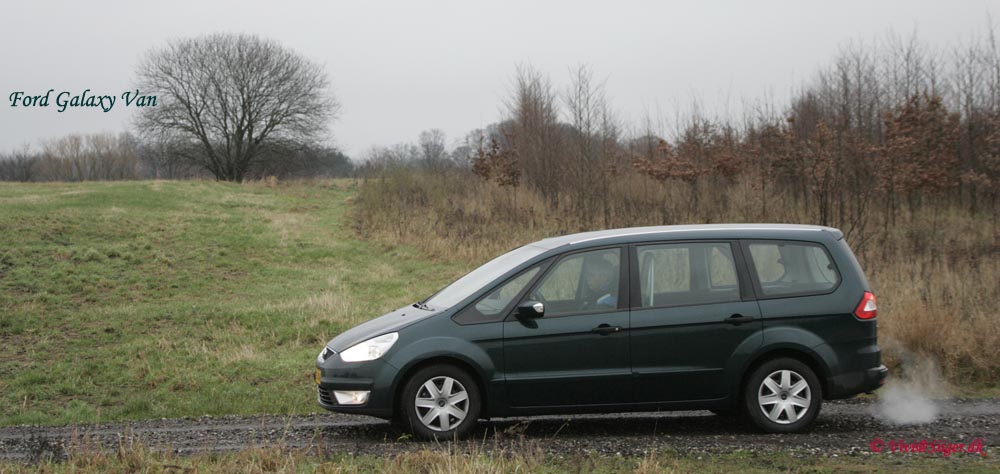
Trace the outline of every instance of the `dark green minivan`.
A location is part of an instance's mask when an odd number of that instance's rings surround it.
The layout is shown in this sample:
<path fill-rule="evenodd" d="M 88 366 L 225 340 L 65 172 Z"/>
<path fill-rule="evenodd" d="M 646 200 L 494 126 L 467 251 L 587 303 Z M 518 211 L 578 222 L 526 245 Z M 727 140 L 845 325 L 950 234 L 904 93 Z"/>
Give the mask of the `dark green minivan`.
<path fill-rule="evenodd" d="M 840 231 L 829 227 L 771 224 L 644 227 L 590 232 L 545 239 L 513 250 L 477 268 L 425 300 L 370 320 L 333 338 L 317 357 L 318 403 L 329 410 L 398 420 L 423 438 L 448 438 L 465 435 L 483 418 L 546 414 L 708 409 L 720 415 L 742 415 L 767 432 L 793 432 L 805 428 L 816 418 L 823 400 L 845 398 L 881 387 L 887 374 L 877 342 L 876 302 L 863 272 Z"/>

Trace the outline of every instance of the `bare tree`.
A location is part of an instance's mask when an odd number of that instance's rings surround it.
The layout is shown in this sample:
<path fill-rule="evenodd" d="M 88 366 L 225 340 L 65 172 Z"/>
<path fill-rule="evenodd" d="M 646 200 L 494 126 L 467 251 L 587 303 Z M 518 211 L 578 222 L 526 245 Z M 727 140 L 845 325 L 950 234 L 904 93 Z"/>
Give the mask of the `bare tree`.
<path fill-rule="evenodd" d="M 126 132 L 117 135 L 106 133 L 83 135 L 73 134 L 44 142 L 38 162 L 36 180 L 47 181 L 81 181 L 137 179 L 139 175 L 138 144 L 132 135 Z"/>
<path fill-rule="evenodd" d="M 526 65 L 519 65 L 514 80 L 513 90 L 510 98 L 505 102 L 510 119 L 503 123 L 503 132 L 513 160 L 517 161 L 523 170 L 527 182 L 538 189 L 545 198 L 551 202 L 556 203 L 561 186 L 560 177 L 563 151 L 562 134 L 558 118 L 557 94 L 548 78 L 536 69 Z"/>
<path fill-rule="evenodd" d="M 31 153 L 29 145 L 24 145 L 21 149 L 8 154 L 0 154 L 0 181 L 30 182 L 36 179 L 36 170 L 39 159 L 37 154 Z"/>
<path fill-rule="evenodd" d="M 322 67 L 274 41 L 247 34 L 216 34 L 171 42 L 163 48 L 149 51 L 137 68 L 141 93 L 155 95 L 161 101 L 154 107 L 144 107 L 137 124 L 143 132 L 172 132 L 199 146 L 178 148 L 185 158 L 209 171 L 219 180 L 242 181 L 268 144 L 304 144 L 316 140 L 337 113 L 339 106 L 329 90 L 329 81 Z"/>
<path fill-rule="evenodd" d="M 137 150 L 142 177 L 146 179 L 181 179 L 204 175 L 206 171 L 183 158 L 180 149 L 185 147 L 189 148 L 196 147 L 172 133 L 159 133 L 148 135 L 144 137 Z"/>
<path fill-rule="evenodd" d="M 563 96 L 567 118 L 572 127 L 566 138 L 568 155 L 563 158 L 568 162 L 564 169 L 573 182 L 571 187 L 577 192 L 574 201 L 581 207 L 581 211 L 591 216 L 600 215 L 604 226 L 610 226 L 609 174 L 615 171 L 617 157 L 622 155 L 619 139 L 621 134 L 619 124 L 607 100 L 604 83 L 594 83 L 592 70 L 583 64 L 571 70 L 571 81 Z"/>
<path fill-rule="evenodd" d="M 419 159 L 423 166 L 433 172 L 439 172 L 448 166 L 449 157 L 447 151 L 445 133 L 439 129 L 431 129 L 420 132 L 418 145 L 420 150 Z"/>

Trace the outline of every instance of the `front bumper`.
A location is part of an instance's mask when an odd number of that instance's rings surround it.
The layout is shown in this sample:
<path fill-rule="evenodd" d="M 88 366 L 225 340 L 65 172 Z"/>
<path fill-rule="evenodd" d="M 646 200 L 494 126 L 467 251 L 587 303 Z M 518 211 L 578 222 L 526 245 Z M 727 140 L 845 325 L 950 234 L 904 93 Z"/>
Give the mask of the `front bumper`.
<path fill-rule="evenodd" d="M 397 369 L 380 359 L 356 363 L 344 363 L 336 354 L 325 361 L 317 363 L 317 402 L 323 408 L 334 412 L 367 415 L 382 418 L 391 418 L 393 414 L 393 384 Z M 366 391 L 370 392 L 366 402 L 362 404 L 339 404 L 334 391 Z"/>

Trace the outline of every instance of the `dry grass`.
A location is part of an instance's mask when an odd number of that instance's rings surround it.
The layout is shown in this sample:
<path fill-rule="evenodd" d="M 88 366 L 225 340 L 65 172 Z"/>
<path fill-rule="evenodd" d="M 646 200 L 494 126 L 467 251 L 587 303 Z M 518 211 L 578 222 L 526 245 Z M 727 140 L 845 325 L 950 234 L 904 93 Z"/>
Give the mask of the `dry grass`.
<path fill-rule="evenodd" d="M 991 472 L 989 462 L 977 456 L 962 457 L 908 456 L 798 456 L 788 453 L 755 453 L 743 451 L 725 454 L 687 453 L 653 451 L 641 457 L 611 456 L 581 452 L 549 455 L 543 451 L 544 442 L 523 440 L 507 448 L 477 444 L 430 445 L 415 451 L 378 456 L 366 455 L 323 454 L 322 450 L 289 448 L 281 446 L 250 447 L 234 452 L 210 453 L 182 456 L 171 452 L 155 451 L 143 445 L 132 444 L 109 450 L 88 448 L 71 450 L 65 460 L 34 459 L 32 465 L 0 462 L 0 474 L 17 474 L 30 472 L 51 473 L 296 473 L 311 472 L 329 474 L 353 473 L 426 474 L 617 473 L 722 473 L 741 472 L 749 474 L 783 472 L 837 473 L 842 472 L 879 472 L 891 469 L 923 473 L 948 472 Z"/>
<path fill-rule="evenodd" d="M 88 439 L 74 439 L 66 450 L 43 442 L 27 461 L 33 465 L 0 463 L 0 474 L 27 472 L 60 473 L 65 472 L 134 472 L 157 473 L 188 472 L 292 473 L 303 472 L 334 473 L 375 472 L 392 474 L 413 473 L 439 474 L 458 473 L 490 474 L 536 472 L 546 463 L 546 456 L 537 443 L 521 440 L 502 447 L 495 443 L 469 441 L 464 443 L 430 444 L 419 450 L 384 456 L 348 456 L 341 453 L 324 453 L 323 447 L 295 448 L 278 445 L 246 447 L 235 452 L 207 453 L 184 456 L 169 450 L 158 450 L 136 441 L 122 442 L 114 449 L 101 448 Z"/>
<path fill-rule="evenodd" d="M 431 176 L 393 169 L 379 177 L 365 180 L 360 187 L 355 223 L 363 238 L 413 245 L 439 258 L 464 260 L 470 268 L 512 248 L 544 237 L 597 229 L 635 226 L 725 222 L 775 222 L 820 224 L 814 214 L 794 197 L 773 191 L 763 194 L 756 188 L 757 179 L 747 178 L 732 183 L 662 184 L 642 176 L 630 174 L 613 178 L 603 209 L 587 209 L 566 198 L 548 202 L 530 188 L 502 188 L 461 173 Z M 873 202 L 866 216 L 852 224 L 828 223 L 844 230 L 880 301 L 880 337 L 886 342 L 886 360 L 893 367 L 903 363 L 908 350 L 937 362 L 951 381 L 972 380 L 992 386 L 1000 377 L 1000 282 L 1000 229 L 995 218 L 987 215 L 973 216 L 946 203 L 928 204 L 917 212 L 901 211 L 894 225 L 886 225 L 886 212 Z"/>

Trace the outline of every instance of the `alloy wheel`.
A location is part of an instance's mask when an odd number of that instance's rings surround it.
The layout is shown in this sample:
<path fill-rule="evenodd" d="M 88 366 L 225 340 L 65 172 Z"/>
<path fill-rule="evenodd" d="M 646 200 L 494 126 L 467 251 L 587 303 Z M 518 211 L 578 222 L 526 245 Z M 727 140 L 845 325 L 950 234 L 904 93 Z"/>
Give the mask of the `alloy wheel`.
<path fill-rule="evenodd" d="M 444 432 L 455 428 L 464 421 L 468 414 L 469 408 L 469 395 L 464 386 L 457 380 L 448 376 L 437 376 L 426 381 L 417 391 L 414 403 L 417 416 L 423 425 L 433 431 Z"/>
<path fill-rule="evenodd" d="M 763 414 L 772 422 L 785 425 L 793 423 L 800 419 L 808 412 L 811 402 L 811 390 L 806 379 L 794 371 L 785 369 L 775 371 L 764 378 L 758 390 L 758 405 Z"/>

